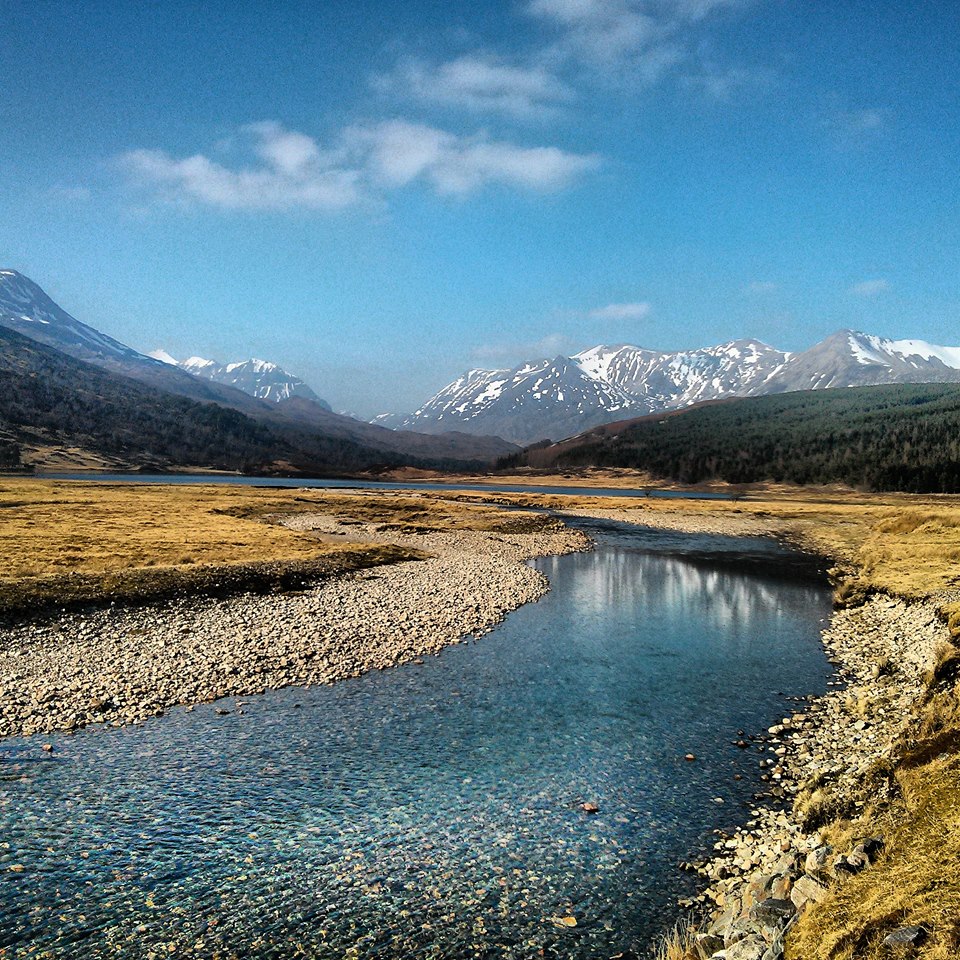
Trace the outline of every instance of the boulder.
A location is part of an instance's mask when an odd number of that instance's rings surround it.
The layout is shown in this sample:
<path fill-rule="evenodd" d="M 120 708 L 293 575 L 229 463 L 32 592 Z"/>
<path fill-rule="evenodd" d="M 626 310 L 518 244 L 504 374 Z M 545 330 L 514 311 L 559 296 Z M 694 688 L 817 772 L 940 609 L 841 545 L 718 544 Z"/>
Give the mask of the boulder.
<path fill-rule="evenodd" d="M 701 960 L 711 960 L 715 954 L 723 950 L 724 946 L 724 942 L 722 938 L 712 933 L 701 933 L 696 936 L 695 941 L 695 948 L 699 954 Z"/>
<path fill-rule="evenodd" d="M 791 899 L 798 911 L 803 910 L 808 903 L 820 903 L 826 896 L 829 890 L 823 883 L 806 873 L 796 881 L 791 891 Z"/>
<path fill-rule="evenodd" d="M 793 902 L 788 899 L 767 898 L 758 902 L 751 908 L 750 915 L 751 919 L 765 927 L 776 931 L 785 926 L 796 912 L 796 908 Z"/>
<path fill-rule="evenodd" d="M 767 944 L 762 938 L 756 935 L 752 935 L 728 947 L 725 952 L 726 960 L 761 960 L 767 951 Z"/>
<path fill-rule="evenodd" d="M 812 875 L 824 874 L 828 872 L 831 864 L 831 857 L 833 853 L 832 847 L 828 845 L 823 845 L 815 848 L 808 853 L 804 865 L 805 872 Z"/>

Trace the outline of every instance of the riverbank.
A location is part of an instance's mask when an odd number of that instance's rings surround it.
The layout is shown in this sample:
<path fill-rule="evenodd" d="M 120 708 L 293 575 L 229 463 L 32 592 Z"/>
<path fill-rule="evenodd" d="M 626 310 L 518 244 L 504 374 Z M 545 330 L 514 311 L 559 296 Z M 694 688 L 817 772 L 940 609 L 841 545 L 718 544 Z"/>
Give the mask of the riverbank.
<path fill-rule="evenodd" d="M 956 859 L 960 841 L 960 736 L 955 617 L 960 591 L 950 586 L 956 506 L 948 497 L 908 505 L 895 516 L 848 509 L 842 533 L 801 504 L 755 503 L 736 507 L 688 503 L 661 508 L 571 505 L 565 513 L 693 533 L 773 536 L 833 560 L 839 605 L 822 637 L 835 672 L 830 693 L 784 714 L 768 731 L 745 731 L 737 746 L 756 755 L 767 790 L 741 829 L 717 839 L 711 859 L 692 865 L 708 884 L 697 900 L 685 902 L 691 919 L 659 948 L 663 960 L 847 960 L 909 955 L 939 960 L 955 956 L 960 942 L 960 879 Z M 892 541 L 883 552 L 876 547 L 877 526 Z M 889 588 L 896 582 L 909 588 L 905 598 Z M 929 557 L 940 550 L 940 570 Z M 909 540 L 898 553 L 896 536 Z"/>
<path fill-rule="evenodd" d="M 525 525 L 510 516 L 495 530 L 417 530 L 405 508 L 409 498 L 395 498 L 395 527 L 384 523 L 391 498 L 333 499 L 322 513 L 290 498 L 279 520 L 282 528 L 322 549 L 345 540 L 356 550 L 395 548 L 399 556 L 421 557 L 302 582 L 298 590 L 267 594 L 246 592 L 223 598 L 198 597 L 185 588 L 162 603 L 131 606 L 95 605 L 50 617 L 10 619 L 0 630 L 0 736 L 75 729 L 91 723 L 134 724 L 178 704 L 192 704 L 228 696 L 243 696 L 286 685 L 328 683 L 432 655 L 463 637 L 484 634 L 508 612 L 543 595 L 548 588 L 545 577 L 525 564 L 529 558 L 586 549 L 589 540 L 544 518 L 531 518 Z M 380 512 L 373 523 L 353 518 L 363 507 Z"/>
<path fill-rule="evenodd" d="M 914 954 L 932 960 L 955 956 L 960 939 L 960 717 L 955 636 L 960 626 L 960 506 L 955 498 L 783 492 L 734 502 L 436 491 L 413 494 L 31 482 L 0 488 L 4 517 L 0 587 L 15 585 L 34 603 L 44 583 L 69 607 L 26 618 L 16 609 L 0 630 L 0 735 L 138 722 L 175 704 L 246 695 L 289 684 L 326 683 L 425 656 L 471 633 L 483 633 L 508 611 L 543 594 L 547 584 L 524 559 L 585 548 L 586 540 L 543 515 L 493 509 L 482 502 L 541 508 L 687 532 L 773 536 L 831 559 L 841 605 L 824 640 L 838 670 L 833 693 L 782 718 L 769 732 L 745 731 L 742 749 L 754 751 L 773 796 L 736 835 L 718 838 L 717 859 L 699 866 L 710 887 L 696 910 L 714 910 L 707 929 L 674 942 L 670 959 L 701 960 L 725 949 L 725 960 L 774 960 L 781 929 L 790 926 L 783 946 L 789 960 L 843 960 L 888 957 L 885 939 L 913 926 L 924 943 Z M 217 563 L 237 573 L 259 562 L 329 563 L 342 562 L 334 577 L 313 568 L 297 582 L 235 583 L 225 598 L 196 596 L 197 577 L 219 579 Z M 118 580 L 131 568 L 149 589 L 132 605 L 110 605 Z M 79 599 L 59 590 L 63 584 L 83 581 L 92 593 Z M 395 551 L 373 562 L 398 561 L 370 568 L 370 551 Z M 166 579 L 179 589 L 149 593 Z"/>

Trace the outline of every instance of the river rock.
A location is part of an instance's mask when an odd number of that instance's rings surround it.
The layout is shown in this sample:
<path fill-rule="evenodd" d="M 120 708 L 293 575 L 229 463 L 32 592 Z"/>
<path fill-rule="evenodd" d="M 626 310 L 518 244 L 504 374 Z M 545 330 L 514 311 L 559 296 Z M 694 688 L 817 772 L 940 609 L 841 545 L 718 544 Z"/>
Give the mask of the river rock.
<path fill-rule="evenodd" d="M 925 942 L 928 936 L 927 930 L 921 926 L 907 926 L 899 929 L 890 934 L 884 939 L 883 943 L 888 946 L 920 946 Z"/>
<path fill-rule="evenodd" d="M 793 901 L 786 899 L 768 898 L 757 903 L 750 909 L 750 917 L 765 927 L 776 930 L 785 925 L 797 911 Z"/>
<path fill-rule="evenodd" d="M 818 880 L 806 873 L 796 881 L 791 891 L 791 900 L 799 912 L 809 903 L 819 903 L 828 895 L 828 888 Z"/>
<path fill-rule="evenodd" d="M 715 954 L 724 949 L 724 942 L 722 938 L 712 933 L 701 933 L 696 935 L 695 940 L 695 948 L 699 955 L 699 960 L 711 960 Z"/>
<path fill-rule="evenodd" d="M 767 950 L 767 943 L 758 935 L 751 935 L 726 948 L 725 953 L 725 960 L 762 960 Z"/>
<path fill-rule="evenodd" d="M 804 868 L 806 873 L 814 876 L 827 873 L 830 866 L 830 860 L 833 853 L 832 847 L 828 845 L 823 845 L 815 848 L 809 852 L 804 862 Z"/>

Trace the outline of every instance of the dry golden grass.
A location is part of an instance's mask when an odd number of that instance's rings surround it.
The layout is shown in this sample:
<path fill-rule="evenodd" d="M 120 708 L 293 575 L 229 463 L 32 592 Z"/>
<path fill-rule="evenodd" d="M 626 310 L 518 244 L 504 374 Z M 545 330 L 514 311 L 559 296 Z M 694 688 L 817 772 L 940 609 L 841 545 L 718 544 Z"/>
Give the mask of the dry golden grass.
<path fill-rule="evenodd" d="M 241 589 L 263 579 L 275 588 L 291 575 L 306 576 L 422 556 L 418 552 L 389 544 L 391 533 L 434 530 L 487 530 L 516 531 L 544 526 L 548 519 L 524 514 L 506 514 L 491 507 L 390 493 L 362 494 L 323 490 L 274 489 L 225 485 L 119 484 L 93 482 L 9 479 L 0 481 L 0 609 L 19 609 L 39 603 L 94 600 L 105 597 L 136 599 L 170 592 L 189 583 L 204 589 L 230 583 Z M 291 530 L 272 521 L 284 514 L 320 511 L 342 519 L 375 524 L 384 532 L 383 544 L 339 542 Z"/>
<path fill-rule="evenodd" d="M 224 485 L 113 484 L 77 481 L 9 480 L 0 483 L 0 581 L 70 572 L 105 573 L 137 567 L 237 564 L 310 559 L 343 548 L 265 521 L 272 516 L 313 510 L 380 525 L 384 529 L 452 530 L 501 530 L 510 528 L 513 519 L 490 507 L 407 496 L 342 494 L 334 491 L 260 488 Z M 521 515 L 514 525 L 530 521 Z"/>
<path fill-rule="evenodd" d="M 309 559 L 329 551 L 331 547 L 288 530 L 230 515 L 239 506 L 270 505 L 276 498 L 273 491 L 259 491 L 242 487 L 129 485 L 77 482 L 24 480 L 0 482 L 0 581 L 67 573 L 105 573 L 143 567 L 176 567 L 202 564 L 249 563 L 283 559 Z"/>
<path fill-rule="evenodd" d="M 234 515 L 245 517 L 259 517 L 265 513 L 277 515 L 301 513 L 318 510 L 335 514 L 338 518 L 376 525 L 380 531 L 416 532 L 454 531 L 521 532 L 559 525 L 548 517 L 519 511 L 510 513 L 480 503 L 460 500 L 430 493 L 412 493 L 404 491 L 359 493 L 316 490 L 297 490 L 295 495 L 266 507 L 258 503 L 238 505 Z"/>
<path fill-rule="evenodd" d="M 663 938 L 657 946 L 653 960 L 701 960 L 702 955 L 697 947 L 695 937 L 696 929 L 687 921 L 681 920 L 668 935 Z"/>
<path fill-rule="evenodd" d="M 886 935 L 901 926 L 922 925 L 932 934 L 929 940 L 915 955 L 928 960 L 946 960 L 957 957 L 960 946 L 960 757 L 955 746 L 940 741 L 933 749 L 944 748 L 930 757 L 932 743 L 924 743 L 899 763 L 895 778 L 903 798 L 870 826 L 884 835 L 887 849 L 877 865 L 836 887 L 822 904 L 810 909 L 788 941 L 787 960 L 884 960 L 895 955 L 882 943 Z M 850 841 L 857 831 L 849 826 L 842 837 L 838 831 L 833 839 Z"/>

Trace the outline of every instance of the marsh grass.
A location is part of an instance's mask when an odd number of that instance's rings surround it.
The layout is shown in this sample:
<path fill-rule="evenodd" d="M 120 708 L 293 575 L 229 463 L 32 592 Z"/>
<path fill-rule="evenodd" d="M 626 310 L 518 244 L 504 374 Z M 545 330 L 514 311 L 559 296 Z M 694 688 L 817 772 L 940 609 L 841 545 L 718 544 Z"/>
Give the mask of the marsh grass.
<path fill-rule="evenodd" d="M 653 955 L 653 960 L 701 960 L 702 955 L 697 947 L 695 935 L 697 930 L 688 920 L 680 920 L 669 933 L 660 940 Z"/>

